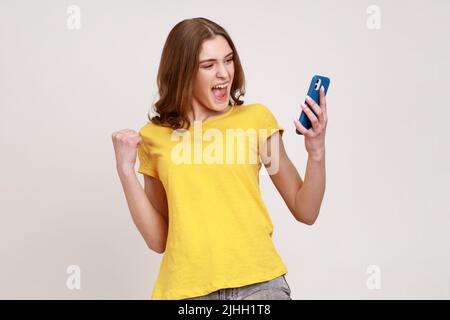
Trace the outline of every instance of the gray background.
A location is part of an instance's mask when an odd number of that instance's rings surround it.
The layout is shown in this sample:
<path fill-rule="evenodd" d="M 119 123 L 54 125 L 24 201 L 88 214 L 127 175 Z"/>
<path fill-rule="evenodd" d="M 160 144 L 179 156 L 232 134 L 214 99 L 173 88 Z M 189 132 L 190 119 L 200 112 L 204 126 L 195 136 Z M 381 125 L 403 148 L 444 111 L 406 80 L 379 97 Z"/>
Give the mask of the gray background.
<path fill-rule="evenodd" d="M 171 28 L 182 19 L 202 16 L 219 23 L 230 33 L 240 54 L 247 80 L 246 103 L 261 102 L 268 106 L 285 129 L 284 139 L 289 156 L 304 177 L 307 156 L 302 136 L 295 135 L 292 118 L 298 115 L 312 74 L 322 74 L 332 78 L 327 100 L 329 117 L 326 144 L 327 187 L 320 215 L 315 225 L 307 226 L 295 221 L 267 174 L 261 178 L 261 191 L 275 226 L 274 241 L 290 272 L 286 277 L 291 287 L 293 299 L 338 299 L 450 298 L 449 173 L 449 137 L 447 92 L 450 74 L 449 15 L 450 1 L 225 1 L 8 1 L 0 0 L 0 146 L 1 150 L 0 183 L 0 299 L 149 299 L 162 256 L 149 250 L 133 224 L 116 171 L 111 133 L 124 128 L 139 129 L 147 120 L 147 113 L 157 94 L 156 75 L 163 44 Z M 69 290 L 66 286 L 68 265 L 78 265 L 81 269 L 81 290 Z M 73 4 L 81 8 L 81 30 L 69 30 L 66 25 L 68 6 Z M 381 8 L 381 30 L 370 30 L 366 24 L 369 15 L 365 9 L 374 4 Z M 367 286 L 370 265 L 379 266 L 381 273 L 381 288 L 372 290 Z"/>

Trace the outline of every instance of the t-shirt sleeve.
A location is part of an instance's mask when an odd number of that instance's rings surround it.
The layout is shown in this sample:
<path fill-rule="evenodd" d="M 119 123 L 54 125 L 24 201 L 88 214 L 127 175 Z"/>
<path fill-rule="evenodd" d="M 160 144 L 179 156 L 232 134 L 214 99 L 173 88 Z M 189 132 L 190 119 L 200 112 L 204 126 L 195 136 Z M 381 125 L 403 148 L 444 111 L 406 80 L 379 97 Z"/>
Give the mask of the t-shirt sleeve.
<path fill-rule="evenodd" d="M 139 163 L 138 172 L 159 179 L 159 177 L 156 165 L 155 156 L 152 156 L 150 139 L 146 136 L 145 132 L 142 128 L 139 132 L 139 134 L 143 140 L 139 143 L 137 151 Z"/>
<path fill-rule="evenodd" d="M 260 109 L 259 107 L 260 115 L 260 131 L 259 129 L 260 135 L 260 143 L 264 142 L 271 136 L 276 132 L 280 132 L 281 137 L 282 136 L 284 132 L 284 128 L 281 127 L 273 114 L 267 106 L 260 104 Z"/>

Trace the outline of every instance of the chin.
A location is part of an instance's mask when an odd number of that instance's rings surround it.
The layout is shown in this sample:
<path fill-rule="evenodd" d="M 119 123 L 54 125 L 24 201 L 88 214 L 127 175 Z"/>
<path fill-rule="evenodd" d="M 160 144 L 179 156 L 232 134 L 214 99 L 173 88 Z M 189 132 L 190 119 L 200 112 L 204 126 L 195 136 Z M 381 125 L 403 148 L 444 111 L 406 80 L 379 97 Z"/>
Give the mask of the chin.
<path fill-rule="evenodd" d="M 218 102 L 214 100 L 210 102 L 209 109 L 216 111 L 224 111 L 228 106 L 230 101 Z"/>

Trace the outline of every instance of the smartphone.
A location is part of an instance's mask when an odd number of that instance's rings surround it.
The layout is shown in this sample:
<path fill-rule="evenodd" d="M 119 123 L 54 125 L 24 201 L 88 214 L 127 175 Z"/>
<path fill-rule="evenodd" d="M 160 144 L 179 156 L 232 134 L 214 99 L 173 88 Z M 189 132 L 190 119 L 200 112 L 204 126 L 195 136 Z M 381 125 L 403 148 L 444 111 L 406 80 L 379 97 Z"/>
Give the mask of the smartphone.
<path fill-rule="evenodd" d="M 314 75 L 311 81 L 307 95 L 310 96 L 320 107 L 320 100 L 319 91 L 322 85 L 324 88 L 324 92 L 326 96 L 330 82 L 330 78 L 318 75 Z M 302 110 L 301 115 L 300 113 L 299 122 L 307 129 L 311 129 L 312 125 L 306 113 Z M 305 100 L 304 104 L 317 116 L 313 109 L 309 107 Z M 302 135 L 302 133 L 295 129 L 296 133 Z"/>

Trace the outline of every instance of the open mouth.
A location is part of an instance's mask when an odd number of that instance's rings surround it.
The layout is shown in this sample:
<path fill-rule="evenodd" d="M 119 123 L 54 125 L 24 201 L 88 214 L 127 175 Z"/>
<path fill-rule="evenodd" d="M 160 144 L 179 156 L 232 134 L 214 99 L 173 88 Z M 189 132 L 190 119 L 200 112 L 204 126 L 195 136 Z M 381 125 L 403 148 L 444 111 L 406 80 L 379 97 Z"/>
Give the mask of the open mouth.
<path fill-rule="evenodd" d="M 226 97 L 228 93 L 228 84 L 224 85 L 222 85 L 216 86 L 211 89 L 215 98 L 220 101 L 224 100 Z"/>

